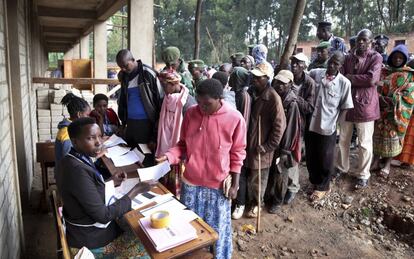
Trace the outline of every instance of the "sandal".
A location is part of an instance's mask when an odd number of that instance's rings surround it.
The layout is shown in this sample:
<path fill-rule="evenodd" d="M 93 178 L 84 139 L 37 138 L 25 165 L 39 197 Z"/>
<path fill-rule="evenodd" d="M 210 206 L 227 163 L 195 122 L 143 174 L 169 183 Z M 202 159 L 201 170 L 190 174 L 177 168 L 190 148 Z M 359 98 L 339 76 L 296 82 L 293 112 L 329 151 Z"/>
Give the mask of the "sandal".
<path fill-rule="evenodd" d="M 387 179 L 390 173 L 390 169 L 382 168 L 378 173 L 379 176 L 383 178 Z"/>
<path fill-rule="evenodd" d="M 315 190 L 310 196 L 309 198 L 312 203 L 319 201 L 325 197 L 331 190 L 330 188 L 328 191 L 319 191 Z"/>
<path fill-rule="evenodd" d="M 357 180 L 356 184 L 354 188 L 356 189 L 354 190 L 358 190 L 363 189 L 368 187 L 368 179 L 357 179 Z"/>

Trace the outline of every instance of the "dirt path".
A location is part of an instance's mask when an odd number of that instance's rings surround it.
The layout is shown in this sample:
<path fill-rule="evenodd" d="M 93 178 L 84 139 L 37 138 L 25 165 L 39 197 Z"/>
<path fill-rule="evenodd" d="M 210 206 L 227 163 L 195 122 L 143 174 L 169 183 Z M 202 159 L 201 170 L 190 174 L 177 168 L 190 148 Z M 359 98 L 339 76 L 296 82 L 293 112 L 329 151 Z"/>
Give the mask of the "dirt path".
<path fill-rule="evenodd" d="M 414 186 L 414 171 L 403 170 L 393 167 L 391 173 L 390 180 L 383 182 L 375 175 L 371 178 L 370 187 L 362 191 L 352 192 L 352 178 L 348 176 L 341 177 L 332 187 L 332 192 L 319 204 L 315 206 L 310 204 L 307 199 L 306 189 L 309 188 L 307 170 L 301 167 L 301 190 L 292 205 L 284 205 L 278 214 L 273 215 L 264 210 L 262 214 L 262 224 L 263 232 L 259 235 L 247 233 L 241 230 L 243 225 L 248 224 L 255 226 L 256 220 L 244 218 L 233 222 L 234 258 L 310 258 L 314 257 L 337 258 L 414 258 L 414 228 L 414 212 Z M 404 233 L 394 232 L 387 225 L 393 228 L 402 228 Z M 349 209 L 343 202 L 347 203 L 352 199 Z"/>

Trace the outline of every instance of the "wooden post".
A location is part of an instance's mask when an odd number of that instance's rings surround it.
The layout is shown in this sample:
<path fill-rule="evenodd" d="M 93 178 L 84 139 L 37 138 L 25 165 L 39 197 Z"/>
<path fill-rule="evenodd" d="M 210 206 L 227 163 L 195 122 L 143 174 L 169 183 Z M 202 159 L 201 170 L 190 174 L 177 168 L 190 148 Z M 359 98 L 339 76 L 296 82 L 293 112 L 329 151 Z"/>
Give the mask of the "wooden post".
<path fill-rule="evenodd" d="M 261 188 L 261 154 L 259 150 L 258 154 L 258 158 L 259 162 L 258 167 L 258 209 L 256 229 L 256 233 L 262 232 L 261 231 Z M 261 116 L 259 116 L 258 121 L 259 125 L 258 126 L 259 135 L 258 133 L 258 144 L 261 145 Z"/>

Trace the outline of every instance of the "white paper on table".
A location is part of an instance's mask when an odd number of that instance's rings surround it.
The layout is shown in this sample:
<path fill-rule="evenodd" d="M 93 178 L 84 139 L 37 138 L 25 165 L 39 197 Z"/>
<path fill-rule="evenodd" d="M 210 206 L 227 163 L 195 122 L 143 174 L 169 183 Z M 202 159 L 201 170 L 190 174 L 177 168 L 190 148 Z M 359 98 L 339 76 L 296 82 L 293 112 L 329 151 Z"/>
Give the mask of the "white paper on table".
<path fill-rule="evenodd" d="M 177 218 L 182 221 L 189 222 L 190 222 L 200 217 L 197 214 L 191 210 L 187 209 L 185 209 L 183 210 L 178 211 L 174 212 L 171 216 L 174 218 Z"/>
<path fill-rule="evenodd" d="M 134 148 L 134 149 L 123 155 L 122 156 L 114 157 L 111 158 L 113 162 L 115 167 L 120 167 L 129 165 L 133 164 L 137 162 L 141 162 L 144 160 L 145 156 L 136 148 Z"/>
<path fill-rule="evenodd" d="M 118 193 L 122 195 L 122 196 L 128 193 L 134 186 L 140 182 L 139 178 L 129 178 L 131 179 L 127 179 L 123 181 L 122 181 L 121 185 L 115 188 L 116 193 L 118 194 Z"/>
<path fill-rule="evenodd" d="M 125 145 L 127 144 L 124 139 L 123 139 L 115 134 L 113 134 L 110 138 L 105 141 L 103 145 L 107 148 L 119 145 L 120 144 L 125 144 Z"/>
<path fill-rule="evenodd" d="M 130 151 L 130 149 L 129 147 L 119 146 L 114 146 L 107 149 L 107 153 L 105 155 L 109 158 L 120 156 L 125 154 Z"/>
<path fill-rule="evenodd" d="M 114 182 L 112 179 L 111 181 L 105 182 L 105 202 L 106 206 L 108 206 L 112 204 L 117 200 L 116 193 L 115 189 Z"/>
<path fill-rule="evenodd" d="M 166 201 L 167 202 L 160 203 L 156 205 L 146 209 L 140 211 L 143 216 L 145 217 L 149 216 L 155 212 L 160 211 L 166 211 L 170 213 L 170 215 L 172 215 L 178 211 L 182 210 L 186 208 L 186 206 L 181 203 L 173 197 L 170 197 L 172 198 Z"/>
<path fill-rule="evenodd" d="M 161 163 L 151 167 L 137 169 L 141 181 L 155 180 L 157 181 L 171 170 L 169 161 L 165 161 Z"/>
<path fill-rule="evenodd" d="M 159 205 L 160 204 L 164 203 L 172 199 L 175 196 L 171 193 L 166 193 L 166 194 L 155 196 L 157 197 L 152 198 L 148 204 L 152 202 L 153 202 L 157 203 L 153 206 L 148 208 L 146 208 L 140 211 L 141 213 L 147 210 L 149 210 L 154 207 Z M 143 204 L 142 206 L 144 206 Z"/>
<path fill-rule="evenodd" d="M 147 144 L 138 144 L 138 145 L 143 153 L 146 154 L 150 154 L 152 153 Z"/>

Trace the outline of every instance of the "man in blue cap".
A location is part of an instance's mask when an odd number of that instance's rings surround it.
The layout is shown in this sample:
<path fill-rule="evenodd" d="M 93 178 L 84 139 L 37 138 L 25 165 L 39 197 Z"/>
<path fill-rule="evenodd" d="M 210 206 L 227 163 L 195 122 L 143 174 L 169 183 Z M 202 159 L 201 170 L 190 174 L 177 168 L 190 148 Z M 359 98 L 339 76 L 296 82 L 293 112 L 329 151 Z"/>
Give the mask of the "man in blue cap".
<path fill-rule="evenodd" d="M 375 52 L 376 51 L 382 56 L 383 60 L 383 64 L 387 64 L 387 62 L 388 56 L 386 52 L 389 40 L 389 39 L 386 35 L 382 34 L 378 35 L 374 38 L 375 41 L 373 45 L 374 45 Z"/>

